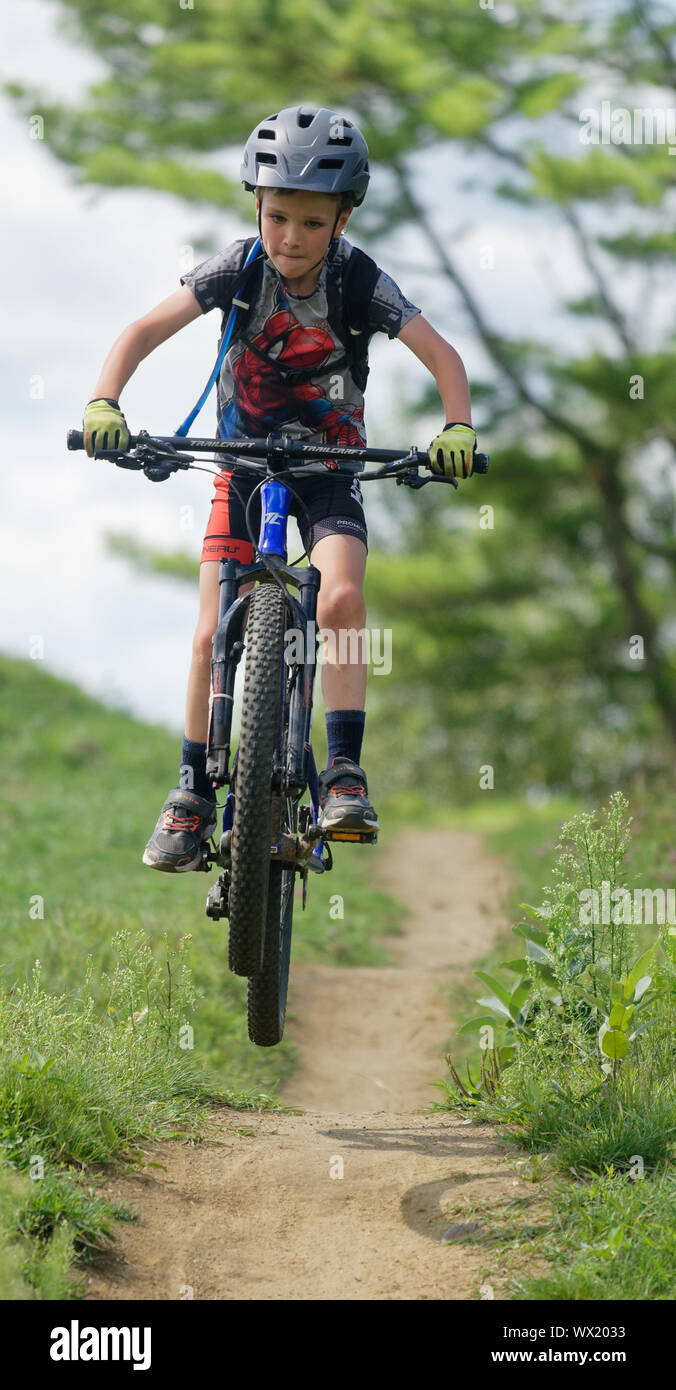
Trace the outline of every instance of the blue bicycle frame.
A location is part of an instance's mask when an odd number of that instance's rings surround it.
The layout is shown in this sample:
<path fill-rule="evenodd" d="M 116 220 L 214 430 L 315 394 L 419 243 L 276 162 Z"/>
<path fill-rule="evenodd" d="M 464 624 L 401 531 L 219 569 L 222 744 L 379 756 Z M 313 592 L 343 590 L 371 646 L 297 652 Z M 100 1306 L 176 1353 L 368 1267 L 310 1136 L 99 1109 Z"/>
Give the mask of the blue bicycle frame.
<path fill-rule="evenodd" d="M 266 478 L 261 488 L 261 522 L 256 559 L 248 565 L 227 558 L 221 561 L 219 575 L 220 594 L 218 627 L 214 635 L 209 719 L 207 771 L 216 786 L 230 782 L 237 755 L 229 773 L 228 766 L 236 668 L 243 651 L 243 624 L 252 596 L 250 592 L 238 598 L 238 588 L 241 583 L 258 575 L 269 582 L 275 582 L 269 574 L 272 568 L 284 583 L 296 627 L 303 636 L 303 662 L 298 667 L 291 695 L 286 766 L 281 772 L 283 783 L 282 794 L 297 795 L 308 788 L 310 794 L 312 823 L 316 825 L 319 811 L 318 775 L 310 741 L 314 682 L 316 671 L 316 607 L 321 574 L 312 564 L 301 569 L 288 566 L 287 531 L 291 494 L 284 484 L 274 478 Z M 234 814 L 234 793 L 229 786 L 223 813 L 223 834 L 232 829 Z M 312 851 L 312 870 L 322 872 L 325 866 L 321 839 Z M 300 590 L 300 603 L 289 590 L 288 584 Z M 308 641 L 308 630 L 314 635 Z"/>

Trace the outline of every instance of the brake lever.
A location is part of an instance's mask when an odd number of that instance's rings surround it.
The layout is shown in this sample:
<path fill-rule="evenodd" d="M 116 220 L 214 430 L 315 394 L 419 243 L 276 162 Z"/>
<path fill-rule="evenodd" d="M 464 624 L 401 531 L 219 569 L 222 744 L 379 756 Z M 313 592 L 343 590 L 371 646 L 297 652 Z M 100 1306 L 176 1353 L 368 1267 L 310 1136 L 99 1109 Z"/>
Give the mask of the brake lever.
<path fill-rule="evenodd" d="M 148 476 L 153 477 L 156 470 L 158 476 L 168 477 L 170 473 L 183 469 L 187 470 L 193 462 L 192 458 L 182 457 L 170 446 L 163 445 L 161 449 L 156 447 L 151 443 L 145 442 L 136 446 L 136 458 L 141 460 L 141 465 Z"/>
<path fill-rule="evenodd" d="M 140 458 L 125 454 L 120 454 L 115 450 L 96 451 L 94 458 L 113 462 L 120 468 L 135 471 L 143 471 L 148 479 L 152 481 L 164 481 L 181 466 L 170 456 L 164 458 L 150 451 L 142 451 L 149 456 Z M 189 466 L 186 462 L 185 467 Z"/>
<path fill-rule="evenodd" d="M 439 482 L 451 484 L 454 488 L 458 489 L 458 482 L 455 478 L 444 475 L 431 475 L 427 477 L 421 477 L 417 468 L 405 471 L 397 475 L 395 480 L 398 486 L 403 484 L 417 490 L 431 482 Z"/>
<path fill-rule="evenodd" d="M 179 454 L 171 445 L 163 444 L 160 448 L 146 431 L 141 431 L 137 437 L 137 442 L 133 455 L 115 449 L 95 451 L 94 458 L 113 462 L 119 467 L 134 471 L 143 471 L 149 480 L 157 482 L 167 480 L 170 475 L 176 471 L 189 469 L 194 461 L 193 456 Z"/>
<path fill-rule="evenodd" d="M 139 471 L 143 468 L 143 464 L 130 455 L 114 450 L 97 450 L 94 454 L 94 459 L 100 459 L 113 462 L 119 467 Z"/>
<path fill-rule="evenodd" d="M 146 477 L 153 482 L 165 481 L 176 471 L 189 469 L 193 461 L 192 456 L 181 456 L 171 445 L 163 444 L 160 448 L 146 431 L 141 431 L 138 437 L 133 460 L 127 458 L 123 463 L 116 459 L 120 466 L 138 470 L 142 469 Z"/>

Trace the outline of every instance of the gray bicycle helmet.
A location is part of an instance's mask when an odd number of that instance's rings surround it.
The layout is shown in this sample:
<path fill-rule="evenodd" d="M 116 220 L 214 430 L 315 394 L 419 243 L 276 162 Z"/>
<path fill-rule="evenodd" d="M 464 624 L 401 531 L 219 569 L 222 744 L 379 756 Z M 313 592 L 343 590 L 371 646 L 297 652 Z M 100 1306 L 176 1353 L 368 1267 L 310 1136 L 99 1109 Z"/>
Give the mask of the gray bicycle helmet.
<path fill-rule="evenodd" d="M 247 141 L 241 162 L 240 179 L 246 190 L 253 191 L 256 186 L 293 189 L 334 194 L 350 192 L 357 207 L 363 202 L 370 178 L 367 143 L 355 124 L 336 112 L 308 105 L 284 108 L 260 122 Z"/>

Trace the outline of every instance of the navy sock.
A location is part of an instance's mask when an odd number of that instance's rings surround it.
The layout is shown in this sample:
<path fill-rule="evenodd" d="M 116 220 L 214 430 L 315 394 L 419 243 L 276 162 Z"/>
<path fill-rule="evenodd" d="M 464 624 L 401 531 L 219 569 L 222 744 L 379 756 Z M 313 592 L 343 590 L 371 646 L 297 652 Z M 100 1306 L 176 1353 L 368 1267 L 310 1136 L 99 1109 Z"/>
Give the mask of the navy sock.
<path fill-rule="evenodd" d="M 206 773 L 206 744 L 190 741 L 184 736 L 182 746 L 179 785 L 184 789 L 191 790 L 201 797 L 212 800 L 216 800 L 216 793 Z"/>
<path fill-rule="evenodd" d="M 359 765 L 365 721 L 365 710 L 335 710 L 325 712 L 328 749 L 327 767 L 331 767 L 334 756 L 346 756 Z"/>

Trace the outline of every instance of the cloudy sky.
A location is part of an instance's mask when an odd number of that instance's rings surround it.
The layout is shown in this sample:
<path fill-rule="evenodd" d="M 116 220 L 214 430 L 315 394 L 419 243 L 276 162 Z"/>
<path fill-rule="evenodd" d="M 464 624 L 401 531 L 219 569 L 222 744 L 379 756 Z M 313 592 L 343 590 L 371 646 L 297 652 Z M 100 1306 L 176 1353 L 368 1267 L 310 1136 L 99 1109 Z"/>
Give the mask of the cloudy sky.
<path fill-rule="evenodd" d="M 4 434 L 0 538 L 3 590 L 12 603 L 4 606 L 2 648 L 28 657 L 32 638 L 43 639 L 45 665 L 98 695 L 178 730 L 182 727 L 184 688 L 198 598 L 189 585 L 141 575 L 106 552 L 104 532 L 119 529 L 166 550 L 181 547 L 198 557 L 212 484 L 203 474 L 174 478 L 161 486 L 65 449 L 66 429 L 78 425 L 106 352 L 122 328 L 176 288 L 192 242 L 207 228 L 225 243 L 252 230 L 230 215 L 188 207 L 174 198 L 133 190 L 99 191 L 76 186 L 72 172 L 57 164 L 4 97 L 0 97 L 4 152 L 2 237 L 4 314 L 2 381 Z M 515 336 L 546 329 L 559 335 L 582 331 L 554 314 L 556 296 L 588 292 L 564 232 L 542 219 L 491 204 L 484 195 L 457 192 L 467 166 L 455 153 L 439 221 L 489 318 Z M 217 313 L 196 321 L 142 364 L 121 401 L 131 427 L 171 434 L 195 400 L 213 363 L 218 333 Z M 2 73 L 43 87 L 46 95 L 72 97 L 98 75 L 96 62 L 57 33 L 57 7 L 37 0 L 5 0 L 2 18 Z M 453 292 L 418 269 L 420 250 L 399 238 L 376 257 L 463 356 L 470 379 L 486 365 Z M 372 443 L 393 446 L 410 442 L 392 402 L 416 399 L 427 373 L 402 345 L 383 339 L 374 344 L 366 419 Z M 479 269 L 481 247 L 495 246 L 495 269 Z M 211 403 L 199 418 L 202 433 L 212 433 L 214 417 Z M 421 425 L 420 444 L 426 448 L 435 417 Z M 195 523 L 185 529 L 190 507 Z"/>

